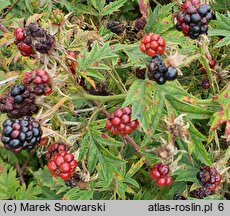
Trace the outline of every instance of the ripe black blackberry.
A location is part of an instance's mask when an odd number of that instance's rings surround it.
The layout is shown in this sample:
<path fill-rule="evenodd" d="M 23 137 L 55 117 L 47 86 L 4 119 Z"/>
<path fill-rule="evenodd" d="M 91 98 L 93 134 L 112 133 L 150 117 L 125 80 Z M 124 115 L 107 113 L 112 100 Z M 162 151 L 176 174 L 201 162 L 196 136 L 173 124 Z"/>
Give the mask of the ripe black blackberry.
<path fill-rule="evenodd" d="M 96 86 L 96 90 L 95 88 L 91 86 L 89 90 L 89 93 L 93 95 L 98 95 L 105 96 L 109 95 L 108 88 L 107 84 L 105 83 L 97 83 Z"/>
<path fill-rule="evenodd" d="M 211 19 L 212 19 L 213 15 L 213 13 L 210 6 L 205 4 L 201 5 L 199 1 L 196 1 L 190 0 L 185 2 L 184 2 L 182 6 L 180 11 L 177 16 L 177 22 L 175 26 L 177 30 L 182 31 L 185 36 L 189 36 L 192 39 L 196 39 L 198 38 L 200 34 L 206 34 L 208 30 L 208 24 Z"/>
<path fill-rule="evenodd" d="M 145 76 L 146 68 L 142 68 L 138 67 L 135 69 L 135 76 L 139 79 L 145 79 Z"/>
<path fill-rule="evenodd" d="M 208 189 L 201 187 L 202 188 L 195 189 L 191 191 L 190 191 L 189 195 L 194 198 L 198 198 L 201 199 L 207 197 L 212 194 L 212 191 Z"/>
<path fill-rule="evenodd" d="M 114 33 L 118 35 L 122 34 L 124 32 L 125 28 L 125 27 L 121 22 L 113 20 L 114 21 L 109 21 L 107 24 L 107 28 L 113 32 Z"/>
<path fill-rule="evenodd" d="M 7 115 L 11 118 L 19 118 L 23 116 L 30 116 L 33 114 L 38 112 L 38 107 L 35 103 L 35 95 L 28 90 L 24 84 L 20 84 L 12 87 L 10 93 L 6 93 L 5 95 L 0 96 L 0 111 L 3 112 L 7 113 Z"/>
<path fill-rule="evenodd" d="M 187 198 L 181 194 L 180 193 L 176 193 L 175 195 L 174 193 L 173 200 L 187 200 Z"/>
<path fill-rule="evenodd" d="M 136 32 L 140 32 L 138 31 L 143 30 L 147 22 L 145 18 L 143 17 L 139 18 L 134 21 L 134 27 Z"/>
<path fill-rule="evenodd" d="M 105 3 L 108 4 L 113 2 L 115 0 L 106 0 Z"/>
<path fill-rule="evenodd" d="M 163 84 L 167 81 L 171 81 L 176 79 L 177 75 L 177 69 L 170 66 L 171 67 L 166 67 L 166 66 L 159 55 L 156 55 L 152 57 L 151 62 L 149 66 L 149 71 L 148 75 L 149 79 L 154 80 L 159 84 Z"/>
<path fill-rule="evenodd" d="M 34 148 L 36 144 L 40 142 L 42 134 L 42 131 L 39 122 L 38 122 L 31 117 L 27 116 L 24 117 L 20 119 L 11 120 L 13 119 L 8 119 L 3 122 L 3 128 L 1 140 L 3 143 L 5 148 L 12 151 L 12 152 L 17 153 L 24 149 L 28 149 L 30 150 Z"/>
<path fill-rule="evenodd" d="M 71 188 L 76 187 L 81 180 L 80 176 L 76 173 L 70 178 L 70 179 L 65 181 L 65 185 L 71 187 Z"/>
<path fill-rule="evenodd" d="M 34 40 L 34 46 L 37 51 L 43 54 L 48 52 L 51 48 L 53 45 L 55 40 L 53 36 L 48 33 L 47 30 L 44 29 L 39 26 L 38 24 L 34 23 L 30 23 L 29 25 L 25 27 L 25 39 L 23 40 L 27 40 L 31 41 Z"/>
<path fill-rule="evenodd" d="M 202 166 L 197 174 L 197 178 L 202 186 L 210 190 L 215 190 L 216 187 L 220 184 L 222 176 L 218 173 L 215 167 L 203 166 Z"/>

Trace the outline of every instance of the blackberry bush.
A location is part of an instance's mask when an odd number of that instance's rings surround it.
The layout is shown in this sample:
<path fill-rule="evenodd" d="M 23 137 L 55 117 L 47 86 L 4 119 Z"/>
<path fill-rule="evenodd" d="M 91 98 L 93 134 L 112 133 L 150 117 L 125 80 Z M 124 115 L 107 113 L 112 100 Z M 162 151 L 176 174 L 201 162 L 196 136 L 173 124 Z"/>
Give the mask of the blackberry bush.
<path fill-rule="evenodd" d="M 230 14 L 226 4 L 221 4 L 220 0 L 213 1 L 193 0 L 180 1 L 116 0 L 94 0 L 62 1 L 15 1 L 1 3 L 0 45 L 0 199 L 53 200 L 85 199 L 122 200 L 142 200 L 229 199 L 229 143 L 230 139 L 229 120 L 229 44 Z"/>

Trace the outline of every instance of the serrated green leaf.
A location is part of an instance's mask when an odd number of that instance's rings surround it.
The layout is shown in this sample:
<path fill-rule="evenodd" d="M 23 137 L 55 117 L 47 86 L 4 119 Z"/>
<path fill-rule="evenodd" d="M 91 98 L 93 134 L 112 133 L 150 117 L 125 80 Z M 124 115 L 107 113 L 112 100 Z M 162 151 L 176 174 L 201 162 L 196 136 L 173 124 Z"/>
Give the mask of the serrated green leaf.
<path fill-rule="evenodd" d="M 136 187 L 136 188 L 140 188 L 139 184 L 138 183 L 135 179 L 131 178 L 126 178 L 125 177 L 124 182 L 132 185 Z"/>
<path fill-rule="evenodd" d="M 149 11 L 149 15 L 147 19 L 147 23 L 145 27 L 145 30 L 147 33 L 152 32 L 159 34 L 161 34 L 165 32 L 170 28 L 173 26 L 172 20 L 171 17 L 172 9 L 176 3 L 171 3 L 169 4 L 161 6 L 159 3 L 154 9 L 154 11 Z"/>
<path fill-rule="evenodd" d="M 150 81 L 146 80 L 136 80 L 129 89 L 128 94 L 125 101 L 122 106 L 125 106 L 132 105 L 132 119 L 138 119 L 138 120 L 141 125 L 143 129 L 147 134 L 152 135 L 155 133 L 155 128 L 156 130 L 161 115 L 163 110 L 164 101 L 164 96 L 160 94 L 159 90 L 154 92 L 154 85 L 152 85 Z"/>
<path fill-rule="evenodd" d="M 19 181 L 19 179 L 15 176 L 17 175 L 16 170 L 9 166 L 4 166 L 0 168 L 2 168 L 2 172 L 0 174 L 0 199 L 5 199 L 3 200 L 10 199 L 14 199 L 17 191 L 20 186 Z M 3 164 L 4 163 L 1 163 L 1 167 Z"/>
<path fill-rule="evenodd" d="M 88 200 L 92 199 L 94 191 L 90 190 L 81 190 L 78 188 L 73 188 L 69 190 L 63 197 L 64 200 Z"/>
<path fill-rule="evenodd" d="M 177 181 L 183 181 L 181 182 L 188 181 L 195 182 L 199 184 L 198 179 L 197 181 L 196 175 L 199 171 L 199 169 L 195 167 L 187 165 L 188 164 L 184 164 L 181 168 L 172 173 L 173 176 L 177 176 L 178 177 L 174 180 Z"/>
<path fill-rule="evenodd" d="M 145 159 L 143 156 L 136 164 L 132 164 L 132 165 L 126 175 L 125 178 L 131 178 L 134 174 L 135 176 L 135 174 L 143 165 L 145 161 Z"/>
<path fill-rule="evenodd" d="M 0 0 L 0 12 L 8 6 L 12 4 L 11 3 L 9 0 Z"/>
<path fill-rule="evenodd" d="M 17 191 L 15 197 L 16 200 L 32 200 L 39 199 L 39 195 L 41 195 L 42 191 L 40 187 L 35 185 L 33 184 L 35 183 L 30 183 L 27 188 L 25 184 L 23 184 Z"/>
<path fill-rule="evenodd" d="M 194 119 L 205 119 L 210 118 L 210 116 L 214 113 L 211 111 L 207 110 L 207 108 L 203 108 L 195 105 L 178 100 L 178 98 L 171 95 L 167 95 L 165 96 L 170 103 L 174 108 L 176 110 L 182 113 L 186 113 L 187 115 L 187 117 Z"/>
<path fill-rule="evenodd" d="M 118 9 L 124 5 L 127 0 L 119 0 L 112 2 L 103 8 L 100 12 L 101 15 L 103 16 L 114 13 L 114 12 L 118 11 Z"/>
<path fill-rule="evenodd" d="M 94 129 L 91 129 L 92 134 L 95 139 L 100 143 L 103 145 L 114 146 L 119 147 L 123 145 L 124 144 L 110 137 L 106 134 Z"/>

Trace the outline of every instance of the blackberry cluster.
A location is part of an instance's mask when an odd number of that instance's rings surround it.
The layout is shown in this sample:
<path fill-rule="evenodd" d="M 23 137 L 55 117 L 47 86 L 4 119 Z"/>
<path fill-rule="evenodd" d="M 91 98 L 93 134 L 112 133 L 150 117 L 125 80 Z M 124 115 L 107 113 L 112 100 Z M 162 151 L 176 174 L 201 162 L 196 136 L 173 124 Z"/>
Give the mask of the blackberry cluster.
<path fill-rule="evenodd" d="M 30 116 L 33 114 L 38 112 L 38 107 L 35 103 L 35 95 L 29 91 L 29 89 L 23 84 L 19 84 L 21 85 L 17 85 L 13 86 L 10 92 L 4 95 L 0 96 L 0 111 L 3 112 L 7 113 L 7 115 L 11 118 L 19 118 L 23 116 Z"/>
<path fill-rule="evenodd" d="M 50 145 L 49 146 L 47 150 L 46 157 L 47 160 L 50 160 L 53 155 L 59 153 L 63 152 L 64 151 L 68 151 L 69 149 L 65 144 L 61 143 L 54 143 Z"/>
<path fill-rule="evenodd" d="M 155 180 L 157 185 L 160 186 L 168 186 L 172 184 L 173 180 L 171 176 L 170 177 L 170 173 L 169 166 L 161 163 L 156 163 L 153 167 L 150 174 L 151 179 Z"/>
<path fill-rule="evenodd" d="M 113 20 L 114 21 L 109 21 L 107 24 L 107 28 L 114 33 L 118 35 L 122 34 L 124 32 L 125 28 L 125 27 L 121 22 Z"/>
<path fill-rule="evenodd" d="M 208 29 L 208 25 L 213 16 L 213 14 L 209 5 L 203 4 L 201 5 L 199 0 L 191 0 L 184 2 L 179 13 L 176 18 L 177 19 L 176 28 L 177 30 L 182 31 L 185 36 L 189 36 L 192 39 L 196 39 L 198 38 L 200 34 L 204 34 L 207 33 Z"/>
<path fill-rule="evenodd" d="M 154 80 L 159 84 L 163 84 L 167 81 L 171 81 L 176 79 L 178 74 L 176 68 L 169 66 L 170 67 L 166 67 L 161 58 L 159 55 L 154 55 L 156 56 L 152 57 L 151 62 L 149 67 L 149 71 L 148 76 L 150 80 Z"/>
<path fill-rule="evenodd" d="M 201 86 L 203 89 L 209 89 L 210 85 L 208 78 L 204 78 L 202 81 Z"/>
<path fill-rule="evenodd" d="M 151 57 L 155 56 L 157 54 L 162 55 L 164 53 L 165 49 L 166 43 L 165 39 L 160 36 L 161 35 L 155 34 L 151 32 L 152 33 L 150 33 L 146 35 L 141 39 L 140 50 L 144 53 Z"/>
<path fill-rule="evenodd" d="M 15 41 L 14 41 L 17 46 L 18 50 L 20 51 L 21 55 L 25 56 L 29 56 L 34 54 L 34 49 L 33 51 L 32 42 L 31 44 L 30 40 L 26 39 L 25 36 L 24 32 L 24 28 L 16 28 L 14 31 Z"/>
<path fill-rule="evenodd" d="M 74 175 L 76 167 L 77 167 L 77 162 L 74 158 L 74 155 L 65 150 L 62 151 L 55 154 L 53 154 L 48 163 L 48 167 L 51 173 L 51 175 L 60 177 L 64 180 L 68 180 Z"/>
<path fill-rule="evenodd" d="M 25 40 L 29 42 L 28 43 L 32 45 L 32 41 L 33 42 L 35 50 L 43 54 L 48 52 L 51 48 L 53 45 L 55 41 L 55 38 L 49 34 L 48 34 L 47 30 L 44 29 L 39 26 L 38 24 L 34 23 L 30 23 L 29 25 L 25 27 Z"/>
<path fill-rule="evenodd" d="M 176 193 L 175 195 L 174 193 L 173 200 L 187 200 L 187 198 L 181 194 L 180 193 Z"/>
<path fill-rule="evenodd" d="M 31 117 L 26 116 L 22 118 L 14 120 L 8 119 L 3 122 L 3 128 L 1 140 L 3 143 L 5 148 L 12 151 L 12 152 L 17 153 L 24 149 L 28 149 L 30 150 L 34 148 L 36 144 L 40 142 L 42 134 L 42 130 L 41 130 L 39 122 L 36 121 Z"/>
<path fill-rule="evenodd" d="M 202 186 L 210 190 L 213 190 L 220 184 L 222 176 L 217 172 L 216 168 L 207 166 L 202 166 L 204 167 L 201 167 L 199 172 L 197 174 L 197 178 Z"/>
<path fill-rule="evenodd" d="M 131 120 L 131 115 L 132 111 L 131 107 L 125 107 L 123 108 L 117 109 L 117 110 L 113 112 L 107 120 L 106 123 L 106 128 L 111 131 L 111 133 L 115 134 L 119 134 L 123 136 L 124 136 L 133 132 L 138 126 L 139 125 L 138 120 Z"/>
<path fill-rule="evenodd" d="M 201 199 L 207 197 L 212 194 L 212 191 L 208 189 L 201 187 L 202 188 L 195 189 L 191 191 L 190 191 L 189 195 L 194 198 L 198 198 Z"/>
<path fill-rule="evenodd" d="M 25 73 L 23 83 L 29 88 L 31 92 L 39 96 L 42 95 L 48 95 L 52 93 L 52 88 L 51 79 L 47 71 L 46 70 L 38 69 L 37 69 L 30 72 L 27 72 Z"/>

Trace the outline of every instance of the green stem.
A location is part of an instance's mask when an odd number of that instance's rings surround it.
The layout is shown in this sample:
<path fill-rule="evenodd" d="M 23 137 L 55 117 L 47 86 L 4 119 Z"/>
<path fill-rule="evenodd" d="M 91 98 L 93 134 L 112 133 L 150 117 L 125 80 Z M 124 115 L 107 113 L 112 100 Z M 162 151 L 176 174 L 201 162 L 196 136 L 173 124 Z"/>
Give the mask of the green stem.
<path fill-rule="evenodd" d="M 79 96 L 75 96 L 71 97 L 72 100 L 79 99 L 93 100 L 96 101 L 105 102 L 114 101 L 126 99 L 124 98 L 128 95 L 124 94 L 123 94 L 108 96 L 104 96 L 92 95 L 84 93 L 83 94 Z"/>
<path fill-rule="evenodd" d="M 213 94 L 215 94 L 214 82 L 213 80 L 212 73 L 209 66 L 208 60 L 205 55 L 204 49 L 203 49 L 201 45 L 199 49 L 200 51 L 202 60 L 203 60 L 204 65 L 203 65 L 206 70 L 207 74 L 210 84 L 210 85 L 212 89 Z"/>
<path fill-rule="evenodd" d="M 127 92 L 126 88 L 121 79 L 115 68 L 114 69 L 113 65 L 111 65 L 111 68 L 113 72 L 117 78 L 116 81 L 117 79 L 118 84 L 121 88 L 122 93 L 127 93 Z"/>

